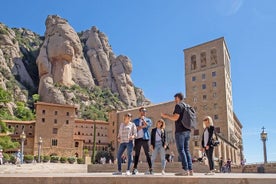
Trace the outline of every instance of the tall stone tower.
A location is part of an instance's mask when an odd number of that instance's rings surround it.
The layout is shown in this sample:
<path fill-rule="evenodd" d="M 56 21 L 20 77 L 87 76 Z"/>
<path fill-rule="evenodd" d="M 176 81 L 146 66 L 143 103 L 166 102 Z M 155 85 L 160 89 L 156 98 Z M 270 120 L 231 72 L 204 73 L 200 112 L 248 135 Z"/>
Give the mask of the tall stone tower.
<path fill-rule="evenodd" d="M 241 144 L 241 125 L 233 111 L 232 92 L 232 87 L 230 65 L 230 55 L 223 37 L 215 40 L 198 45 L 190 48 L 184 49 L 185 61 L 185 73 L 186 95 L 186 102 L 196 109 L 198 117 L 198 130 L 195 130 L 194 133 L 192 145 L 193 155 L 198 155 L 199 149 L 201 146 L 201 137 L 203 130 L 202 119 L 203 121 L 204 116 L 212 116 L 216 130 L 223 139 L 227 142 L 228 146 L 223 146 L 218 150 L 220 151 L 217 156 L 230 157 L 236 160 L 240 154 L 238 143 Z"/>

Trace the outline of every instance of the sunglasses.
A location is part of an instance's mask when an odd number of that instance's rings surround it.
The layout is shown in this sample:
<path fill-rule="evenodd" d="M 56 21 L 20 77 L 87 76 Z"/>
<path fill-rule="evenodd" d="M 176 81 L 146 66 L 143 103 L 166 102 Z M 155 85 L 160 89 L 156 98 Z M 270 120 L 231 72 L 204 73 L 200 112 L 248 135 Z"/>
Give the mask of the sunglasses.
<path fill-rule="evenodd" d="M 125 115 L 127 116 L 125 117 L 131 117 L 133 116 L 129 113 Z"/>

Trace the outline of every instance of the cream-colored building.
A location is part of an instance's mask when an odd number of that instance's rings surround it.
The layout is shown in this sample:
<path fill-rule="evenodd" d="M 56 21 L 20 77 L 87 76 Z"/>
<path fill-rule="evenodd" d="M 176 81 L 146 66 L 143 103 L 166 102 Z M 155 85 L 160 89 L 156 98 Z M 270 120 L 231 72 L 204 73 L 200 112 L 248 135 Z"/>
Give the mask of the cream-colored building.
<path fill-rule="evenodd" d="M 197 130 L 194 131 L 193 141 L 192 145 L 193 155 L 197 156 L 201 155 L 200 149 L 201 145 L 201 135 L 203 131 L 202 120 L 207 115 L 212 117 L 214 121 L 214 125 L 219 136 L 222 142 L 215 151 L 215 158 L 223 157 L 224 160 L 231 159 L 234 163 L 239 164 L 242 158 L 242 125 L 239 121 L 233 110 L 232 86 L 230 64 L 230 54 L 227 48 L 224 38 L 223 37 L 215 40 L 198 45 L 190 48 L 184 49 L 185 61 L 185 73 L 186 95 L 186 102 L 195 108 L 197 112 L 199 125 Z"/>

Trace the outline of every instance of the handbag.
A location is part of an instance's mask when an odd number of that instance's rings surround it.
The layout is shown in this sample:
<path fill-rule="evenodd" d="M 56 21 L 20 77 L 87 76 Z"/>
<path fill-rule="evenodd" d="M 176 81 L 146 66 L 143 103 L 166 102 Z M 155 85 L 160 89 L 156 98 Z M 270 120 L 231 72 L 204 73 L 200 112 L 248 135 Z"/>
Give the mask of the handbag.
<path fill-rule="evenodd" d="M 218 139 L 217 134 L 214 129 L 214 133 L 215 137 L 213 136 L 211 143 L 211 146 L 214 147 L 218 146 L 220 143 L 220 142 Z"/>

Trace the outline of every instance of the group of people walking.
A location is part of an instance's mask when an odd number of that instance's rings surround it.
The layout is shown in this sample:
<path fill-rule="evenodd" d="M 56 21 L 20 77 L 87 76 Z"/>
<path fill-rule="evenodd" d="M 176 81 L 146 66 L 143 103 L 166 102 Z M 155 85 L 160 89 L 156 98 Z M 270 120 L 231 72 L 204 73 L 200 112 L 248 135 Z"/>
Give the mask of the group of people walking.
<path fill-rule="evenodd" d="M 147 108 L 141 107 L 139 110 L 140 116 L 132 121 L 132 115 L 129 113 L 124 114 L 124 122 L 120 124 L 119 132 L 118 135 L 119 147 L 117 155 L 118 171 L 113 173 L 113 175 L 122 175 L 122 155 L 127 148 L 127 156 L 128 160 L 126 172 L 126 175 L 134 175 L 138 174 L 138 165 L 141 148 L 143 147 L 148 165 L 148 169 L 145 174 L 153 174 L 153 168 L 155 160 L 158 154 L 160 154 L 162 170 L 160 174 L 165 175 L 165 169 L 166 165 L 165 152 L 167 145 L 166 139 L 165 122 L 163 119 L 168 119 L 175 122 L 175 138 L 178 154 L 182 164 L 182 167 L 179 172 L 175 173 L 176 176 L 193 176 L 192 158 L 189 150 L 189 146 L 191 130 L 184 127 L 181 121 L 183 117 L 185 108 L 181 103 L 182 103 L 184 97 L 182 93 L 178 93 L 173 96 L 176 104 L 174 109 L 173 114 L 160 113 L 161 118 L 155 122 L 155 127 L 150 131 L 150 127 L 152 126 L 152 122 L 150 118 L 146 117 Z M 214 132 L 213 122 L 211 117 L 207 116 L 203 121 L 204 131 L 202 137 L 202 150 L 206 153 L 209 163 L 210 173 L 214 173 L 214 165 L 212 139 Z M 130 172 L 130 166 L 133 161 L 133 168 Z M 135 153 L 132 161 L 132 153 L 133 149 Z M 152 155 L 150 157 L 150 151 L 152 151 Z"/>

